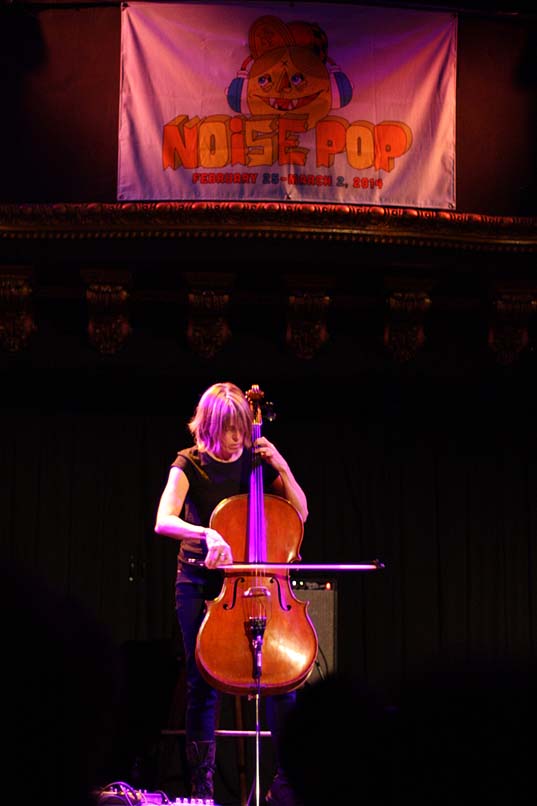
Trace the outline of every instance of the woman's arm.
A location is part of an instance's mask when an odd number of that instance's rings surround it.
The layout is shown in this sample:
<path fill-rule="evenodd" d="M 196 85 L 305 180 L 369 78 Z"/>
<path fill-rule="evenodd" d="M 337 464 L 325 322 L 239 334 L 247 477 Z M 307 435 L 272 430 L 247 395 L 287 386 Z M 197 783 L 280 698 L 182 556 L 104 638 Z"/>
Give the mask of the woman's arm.
<path fill-rule="evenodd" d="M 167 483 L 162 493 L 157 511 L 156 520 L 154 530 L 156 534 L 170 537 L 176 540 L 187 539 L 198 539 L 206 542 L 208 551 L 204 562 L 207 567 L 212 568 L 232 562 L 232 553 L 230 547 L 219 532 L 213 529 L 190 523 L 184 520 L 180 516 L 189 487 L 188 476 L 179 468 L 173 466 L 170 470 Z"/>

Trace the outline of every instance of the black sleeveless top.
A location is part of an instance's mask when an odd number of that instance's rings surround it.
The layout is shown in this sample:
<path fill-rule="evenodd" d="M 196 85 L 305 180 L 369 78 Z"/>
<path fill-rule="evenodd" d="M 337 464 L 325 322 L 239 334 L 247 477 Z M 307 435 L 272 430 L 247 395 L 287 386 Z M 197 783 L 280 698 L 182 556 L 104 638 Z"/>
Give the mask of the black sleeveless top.
<path fill-rule="evenodd" d="M 208 526 L 212 512 L 221 501 L 232 496 L 249 492 L 252 456 L 251 450 L 245 448 L 239 458 L 232 462 L 218 461 L 205 452 L 200 452 L 195 446 L 180 451 L 171 466 L 180 468 L 188 477 L 189 487 L 181 516 L 187 522 L 202 526 Z M 203 539 L 181 539 L 178 557 L 180 574 L 187 572 L 188 560 L 203 560 L 208 550 Z M 266 491 L 278 476 L 277 471 L 269 465 L 262 463 L 264 488 Z"/>

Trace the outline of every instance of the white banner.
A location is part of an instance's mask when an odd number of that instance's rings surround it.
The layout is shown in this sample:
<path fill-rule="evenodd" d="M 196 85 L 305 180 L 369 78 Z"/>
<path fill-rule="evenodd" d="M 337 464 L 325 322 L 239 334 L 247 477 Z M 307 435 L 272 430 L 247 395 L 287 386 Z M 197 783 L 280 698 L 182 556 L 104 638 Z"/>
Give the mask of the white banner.
<path fill-rule="evenodd" d="M 244 2 L 220 4 L 132 2 L 122 6 L 118 176 L 118 200 L 292 201 L 455 209 L 455 128 L 457 17 L 452 13 L 344 5 L 302 3 L 265 5 Z"/>

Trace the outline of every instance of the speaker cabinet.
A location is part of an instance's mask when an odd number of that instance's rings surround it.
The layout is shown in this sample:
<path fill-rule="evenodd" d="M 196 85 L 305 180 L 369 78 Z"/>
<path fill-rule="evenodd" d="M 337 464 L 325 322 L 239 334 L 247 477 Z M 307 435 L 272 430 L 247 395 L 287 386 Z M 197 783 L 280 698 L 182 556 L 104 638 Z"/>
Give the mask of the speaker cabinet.
<path fill-rule="evenodd" d="M 313 683 L 324 678 L 337 671 L 337 591 L 336 580 L 327 580 L 317 581 L 306 578 L 295 577 L 291 581 L 293 592 L 300 601 L 309 601 L 308 614 L 315 628 L 318 639 L 318 654 L 316 664 L 308 679 L 308 683 Z"/>

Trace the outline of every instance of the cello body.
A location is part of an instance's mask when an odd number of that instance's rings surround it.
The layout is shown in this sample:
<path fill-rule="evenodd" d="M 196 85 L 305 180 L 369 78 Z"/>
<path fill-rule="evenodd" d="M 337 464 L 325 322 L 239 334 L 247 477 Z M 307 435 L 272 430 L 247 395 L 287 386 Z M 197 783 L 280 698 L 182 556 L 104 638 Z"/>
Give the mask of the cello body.
<path fill-rule="evenodd" d="M 303 522 L 295 507 L 287 500 L 278 496 L 264 493 L 259 488 L 260 470 L 258 466 L 249 495 L 241 494 L 225 499 L 213 511 L 209 525 L 221 533 L 231 547 L 235 561 L 249 563 L 251 570 L 233 571 L 233 565 L 221 567 L 225 578 L 218 598 L 207 602 L 207 611 L 198 633 L 196 648 L 196 660 L 203 678 L 215 688 L 233 695 L 268 695 L 284 693 L 298 688 L 307 680 L 317 658 L 318 644 L 316 632 L 307 612 L 309 603 L 297 600 L 291 588 L 288 570 L 270 569 L 270 563 L 299 563 L 299 550 L 303 535 Z M 256 563 L 263 563 L 263 568 L 256 569 Z"/>

